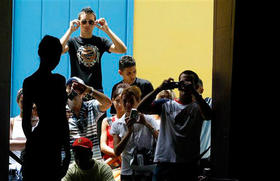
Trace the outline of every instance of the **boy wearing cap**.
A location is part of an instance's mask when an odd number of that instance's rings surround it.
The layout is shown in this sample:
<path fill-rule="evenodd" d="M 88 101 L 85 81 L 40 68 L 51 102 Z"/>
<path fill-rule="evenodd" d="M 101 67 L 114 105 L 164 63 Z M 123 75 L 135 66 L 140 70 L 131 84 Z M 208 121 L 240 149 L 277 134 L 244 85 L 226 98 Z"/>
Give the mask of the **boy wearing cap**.
<path fill-rule="evenodd" d="M 110 167 L 106 164 L 100 161 L 96 160 L 92 158 L 93 153 L 92 150 L 93 145 L 91 141 L 87 138 L 83 137 L 79 137 L 81 138 L 76 139 L 72 145 L 73 153 L 74 151 L 75 162 L 70 165 L 68 170 L 65 176 L 62 180 L 63 181 L 68 181 L 72 180 L 79 181 L 114 181 L 114 179 L 112 171 Z"/>
<path fill-rule="evenodd" d="M 111 100 L 107 96 L 91 87 L 87 85 L 85 85 L 83 81 L 77 77 L 71 77 L 66 83 L 66 91 L 68 95 L 68 101 L 67 103 L 69 107 L 73 114 L 69 119 L 70 139 L 70 144 L 72 144 L 76 138 L 83 137 L 90 139 L 93 143 L 93 158 L 100 160 L 102 160 L 101 153 L 99 146 L 99 140 L 97 128 L 97 121 L 111 105 Z M 94 99 L 87 101 L 83 99 L 86 94 L 90 94 Z"/>

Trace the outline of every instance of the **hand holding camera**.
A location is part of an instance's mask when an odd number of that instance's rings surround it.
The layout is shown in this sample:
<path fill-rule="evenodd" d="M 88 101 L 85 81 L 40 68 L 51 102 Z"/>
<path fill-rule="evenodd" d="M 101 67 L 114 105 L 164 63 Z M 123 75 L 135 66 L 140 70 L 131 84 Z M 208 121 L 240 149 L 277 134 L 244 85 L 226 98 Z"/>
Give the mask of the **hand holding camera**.
<path fill-rule="evenodd" d="M 194 85 L 192 81 L 190 80 L 191 81 L 186 81 L 174 82 L 174 79 L 172 78 L 167 79 L 169 80 L 164 80 L 162 84 L 161 84 L 159 88 L 162 90 L 165 90 L 178 88 L 178 90 L 185 91 L 191 91 L 195 90 L 194 87 Z"/>
<path fill-rule="evenodd" d="M 169 78 L 169 79 L 163 81 L 161 85 L 158 87 L 162 90 L 174 89 L 175 88 L 174 85 L 174 79 L 173 78 Z"/>
<path fill-rule="evenodd" d="M 134 108 L 131 110 L 130 117 L 129 117 L 132 124 L 137 123 L 145 125 L 147 124 L 146 119 L 145 120 L 144 115 L 138 112 L 137 109 Z"/>
<path fill-rule="evenodd" d="M 72 88 L 71 87 L 71 91 L 68 95 L 68 99 L 73 100 L 77 95 L 78 97 L 78 93 Z"/>
<path fill-rule="evenodd" d="M 136 123 L 139 118 L 139 114 L 137 110 L 134 108 L 133 107 L 130 113 L 129 117 L 126 117 L 127 126 L 129 130 L 129 131 L 133 131 L 133 124 Z"/>
<path fill-rule="evenodd" d="M 68 98 L 71 100 L 75 99 L 73 98 L 84 93 L 87 87 L 86 86 L 86 85 L 76 82 L 73 82 L 72 84 L 70 93 L 68 94 Z"/>
<path fill-rule="evenodd" d="M 83 84 L 77 82 L 73 82 L 72 86 L 72 90 L 73 89 L 79 94 L 83 94 L 87 88 L 87 86 Z"/>
<path fill-rule="evenodd" d="M 139 117 L 139 115 L 137 109 L 133 108 L 132 109 L 130 113 L 130 119 L 131 119 L 135 121 L 137 121 Z"/>

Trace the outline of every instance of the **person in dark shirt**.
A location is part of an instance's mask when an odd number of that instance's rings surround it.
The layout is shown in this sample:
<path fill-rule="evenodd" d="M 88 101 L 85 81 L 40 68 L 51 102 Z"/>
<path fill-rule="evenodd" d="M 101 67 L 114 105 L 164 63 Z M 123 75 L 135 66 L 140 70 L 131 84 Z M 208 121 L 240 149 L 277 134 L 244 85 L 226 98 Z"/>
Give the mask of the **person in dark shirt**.
<path fill-rule="evenodd" d="M 126 55 L 124 56 L 122 56 L 119 61 L 119 69 L 118 71 L 119 73 L 123 78 L 124 79 L 113 86 L 111 94 L 111 99 L 113 94 L 113 93 L 118 85 L 122 83 L 126 83 L 132 86 L 135 85 L 140 88 L 142 95 L 141 94 L 141 99 L 154 90 L 154 89 L 150 81 L 136 77 L 136 64 L 135 60 L 132 56 Z M 110 114 L 116 114 L 116 110 L 115 110 L 114 106 L 111 106 Z"/>
<path fill-rule="evenodd" d="M 68 51 L 70 56 L 71 72 L 71 77 L 75 76 L 81 78 L 86 84 L 103 93 L 102 80 L 101 63 L 101 59 L 104 52 L 113 53 L 119 53 L 117 54 L 125 53 L 127 49 L 124 43 L 120 39 L 109 27 L 106 20 L 103 18 L 96 20 L 96 15 L 94 11 L 89 7 L 82 9 L 79 14 L 77 19 L 71 21 L 68 29 L 64 35 L 60 40 L 63 48 L 62 54 Z M 107 34 L 111 38 L 112 42 L 106 38 L 93 35 L 92 33 L 95 27 L 99 28 Z M 80 26 L 80 36 L 76 37 L 70 38 L 71 34 L 76 31 Z"/>

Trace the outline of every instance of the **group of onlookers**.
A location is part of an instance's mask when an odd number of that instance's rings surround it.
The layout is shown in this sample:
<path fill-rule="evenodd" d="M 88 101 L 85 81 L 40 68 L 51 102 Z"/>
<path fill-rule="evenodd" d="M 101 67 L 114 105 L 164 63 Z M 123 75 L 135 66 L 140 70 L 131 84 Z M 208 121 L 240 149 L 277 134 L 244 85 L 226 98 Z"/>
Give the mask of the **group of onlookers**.
<path fill-rule="evenodd" d="M 136 61 L 132 56 L 126 55 L 120 58 L 118 71 L 123 80 L 112 86 L 111 99 L 103 93 L 102 83 L 101 58 L 104 52 L 115 53 L 125 53 L 127 48 L 108 26 L 107 21 L 103 18 L 97 19 L 91 8 L 83 8 L 76 19 L 71 21 L 68 29 L 61 39 L 46 35 L 40 43 L 38 53 L 40 57 L 40 66 L 36 72 L 24 80 L 23 87 L 18 93 L 17 102 L 20 108 L 20 114 L 16 117 L 11 119 L 10 149 L 23 159 L 22 175 L 24 180 L 120 180 L 125 181 L 158 180 L 197 180 L 200 171 L 199 164 L 202 156 L 207 163 L 210 157 L 209 152 L 203 154 L 203 151 L 209 149 L 210 141 L 210 123 L 203 120 L 211 120 L 212 116 L 210 105 L 211 99 L 204 100 L 201 95 L 203 91 L 203 85 L 201 80 L 195 72 L 188 70 L 182 72 L 177 82 L 172 78 L 165 80 L 155 90 L 150 81 L 136 77 Z M 71 78 L 66 81 L 63 76 L 50 72 L 58 65 L 61 54 L 69 51 L 71 67 Z M 103 37 L 96 36 L 92 34 L 94 27 L 98 27 L 110 37 L 111 41 Z M 80 27 L 80 36 L 71 38 L 71 34 Z M 178 89 L 179 95 L 177 99 L 172 89 Z M 110 117 L 106 113 L 110 107 Z"/>

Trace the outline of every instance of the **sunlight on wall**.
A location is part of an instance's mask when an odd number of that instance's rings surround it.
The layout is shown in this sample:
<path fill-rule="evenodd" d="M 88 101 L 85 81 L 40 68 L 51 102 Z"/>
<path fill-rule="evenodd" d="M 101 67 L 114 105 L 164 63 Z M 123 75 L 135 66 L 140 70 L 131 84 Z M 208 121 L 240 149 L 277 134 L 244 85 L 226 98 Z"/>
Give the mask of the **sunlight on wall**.
<path fill-rule="evenodd" d="M 183 71 L 189 69 L 195 71 L 203 81 L 204 85 L 204 92 L 203 97 L 212 96 L 212 58 L 213 36 L 213 9 L 214 7 L 213 0 L 175 0 L 171 1 L 165 0 L 135 0 L 134 19 L 134 46 L 133 53 L 137 63 L 137 76 L 151 81 L 154 87 L 159 86 L 163 80 L 172 77 L 177 81 L 178 79 L 178 75 Z M 177 91 L 174 92 L 178 95 Z"/>

